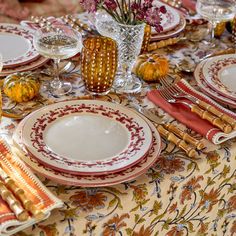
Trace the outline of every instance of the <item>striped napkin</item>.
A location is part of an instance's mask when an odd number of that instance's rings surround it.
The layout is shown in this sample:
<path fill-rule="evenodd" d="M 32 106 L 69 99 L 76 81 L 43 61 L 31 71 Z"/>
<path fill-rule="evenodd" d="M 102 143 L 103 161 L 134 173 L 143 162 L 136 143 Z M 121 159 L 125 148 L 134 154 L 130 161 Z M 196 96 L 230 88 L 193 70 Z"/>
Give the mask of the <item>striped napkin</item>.
<path fill-rule="evenodd" d="M 63 202 L 55 197 L 38 179 L 20 159 L 20 158 L 14 155 L 5 141 L 0 137 L 0 162 L 3 170 L 17 183 L 18 187 L 23 189 L 27 198 L 31 200 L 37 208 L 41 210 L 45 216 L 44 220 L 49 217 L 53 209 L 63 207 Z M 11 235 L 28 227 L 38 222 L 39 221 L 31 216 L 27 221 L 19 222 L 16 217 L 5 201 L 0 197 L 0 236 Z"/>
<path fill-rule="evenodd" d="M 197 115 L 191 112 L 189 108 L 182 104 L 177 103 L 173 104 L 174 103 L 169 103 L 164 99 L 161 96 L 157 90 L 153 90 L 147 93 L 148 99 L 168 113 L 174 118 L 188 127 L 200 134 L 204 137 L 210 141 L 215 144 L 219 144 L 224 142 L 232 138 L 236 137 L 236 132 L 234 129 L 231 133 L 227 134 L 223 132 L 209 122 L 201 118 Z M 176 84 L 180 89 L 186 93 L 211 105 L 218 109 L 220 111 L 230 116 L 236 120 L 236 114 L 229 110 L 223 107 L 205 95 L 198 91 L 193 88 L 190 84 L 183 79 Z M 189 102 L 189 99 L 184 101 Z"/>

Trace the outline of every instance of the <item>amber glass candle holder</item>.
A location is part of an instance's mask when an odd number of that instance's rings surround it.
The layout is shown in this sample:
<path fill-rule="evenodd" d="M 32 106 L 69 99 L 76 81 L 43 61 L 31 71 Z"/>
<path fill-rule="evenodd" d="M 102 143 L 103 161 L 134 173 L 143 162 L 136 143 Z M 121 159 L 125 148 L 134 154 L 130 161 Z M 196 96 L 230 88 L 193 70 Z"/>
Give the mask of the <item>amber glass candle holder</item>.
<path fill-rule="evenodd" d="M 117 66 L 117 46 L 115 41 L 109 38 L 105 37 L 89 37 L 84 40 L 83 44 L 81 65 L 82 79 L 84 80 L 85 86 L 88 92 L 93 95 L 103 95 L 108 94 L 112 86 L 116 74 Z"/>

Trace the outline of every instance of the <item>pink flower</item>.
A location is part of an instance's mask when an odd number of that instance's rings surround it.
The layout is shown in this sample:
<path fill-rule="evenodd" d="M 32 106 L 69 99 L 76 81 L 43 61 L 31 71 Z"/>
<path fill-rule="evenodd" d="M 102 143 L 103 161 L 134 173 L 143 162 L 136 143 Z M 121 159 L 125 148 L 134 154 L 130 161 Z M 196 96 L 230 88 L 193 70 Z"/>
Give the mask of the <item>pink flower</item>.
<path fill-rule="evenodd" d="M 153 7 L 152 3 L 153 5 L 153 0 L 144 0 L 143 7 L 148 8 L 152 8 Z"/>
<path fill-rule="evenodd" d="M 80 0 L 80 3 L 81 5 L 86 11 L 91 12 L 95 12 L 97 9 L 97 4 L 98 6 L 97 0 Z"/>
<path fill-rule="evenodd" d="M 160 12 L 163 14 L 165 14 L 167 11 L 165 6 L 161 6 L 160 8 Z"/>
<path fill-rule="evenodd" d="M 117 2 L 116 4 L 115 0 L 105 0 L 104 3 L 109 10 L 116 10 L 117 6 Z"/>
<path fill-rule="evenodd" d="M 159 13 L 159 8 L 149 8 L 146 13 L 146 20 L 151 26 L 155 26 L 160 23 L 161 19 L 162 20 Z"/>
<path fill-rule="evenodd" d="M 131 10 L 135 12 L 139 10 L 141 6 L 139 6 L 141 5 L 135 2 L 134 1 L 131 5 Z"/>
<path fill-rule="evenodd" d="M 161 32 L 163 29 L 163 28 L 160 24 L 162 19 L 160 15 L 160 13 L 161 9 L 164 13 L 165 9 L 165 6 L 164 8 L 160 7 L 162 8 L 154 7 L 156 8 L 149 8 L 146 12 L 146 22 L 150 25 L 154 27 L 155 27 L 155 28 L 157 32 Z"/>
<path fill-rule="evenodd" d="M 123 24 L 127 24 L 127 22 L 132 25 L 140 24 L 140 23 L 144 22 L 156 28 L 157 31 L 159 32 L 163 30 L 162 26 L 160 25 L 161 19 L 162 21 L 161 15 L 166 13 L 166 9 L 164 6 L 156 7 L 154 5 L 154 0 L 142 0 L 138 1 L 134 0 L 129 0 L 131 1 L 125 0 L 121 2 L 125 4 L 119 4 L 119 0 L 80 0 L 82 7 L 86 10 L 90 12 L 94 12 L 100 9 L 104 10 L 114 18 L 118 22 Z M 117 7 L 122 8 L 117 11 Z"/>

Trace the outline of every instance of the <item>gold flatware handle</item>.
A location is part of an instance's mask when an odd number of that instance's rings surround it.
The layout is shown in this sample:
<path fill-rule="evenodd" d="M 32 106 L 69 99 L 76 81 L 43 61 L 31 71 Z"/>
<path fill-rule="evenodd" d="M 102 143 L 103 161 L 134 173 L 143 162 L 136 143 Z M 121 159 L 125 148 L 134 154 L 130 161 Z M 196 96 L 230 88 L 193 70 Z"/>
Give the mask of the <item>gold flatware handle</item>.
<path fill-rule="evenodd" d="M 185 151 L 186 152 L 188 156 L 192 158 L 196 156 L 197 153 L 196 153 L 195 149 L 194 149 L 187 144 L 184 140 L 178 138 L 177 136 L 170 132 L 161 125 L 159 125 L 158 124 L 157 129 L 160 133 L 165 138 L 169 141 L 173 143 L 178 147 Z"/>
<path fill-rule="evenodd" d="M 181 42 L 181 38 L 179 37 L 174 37 L 176 38 L 171 38 L 159 41 L 160 42 L 154 42 L 149 44 L 148 47 L 148 52 L 154 51 L 154 50 L 165 47 L 171 45 L 173 45 L 179 42 L 180 40 Z"/>
<path fill-rule="evenodd" d="M 218 110 L 213 106 L 209 104 L 206 103 L 206 102 L 199 100 L 197 102 L 199 106 L 203 108 L 208 111 L 217 116 L 222 120 L 226 122 L 232 126 L 234 130 L 235 128 L 236 130 L 236 120 L 232 118 L 228 115 L 223 113 Z"/>
<path fill-rule="evenodd" d="M 24 190 L 18 187 L 13 179 L 9 177 L 5 181 L 6 186 L 18 197 L 25 209 L 31 213 L 36 219 L 42 219 L 46 216 L 45 215 L 41 210 L 37 208 L 31 200 L 27 199 L 26 195 L 25 194 Z"/>
<path fill-rule="evenodd" d="M 24 209 L 22 207 L 20 203 L 14 196 L 5 186 L 1 181 L 0 184 L 0 194 L 3 200 L 6 201 L 11 210 L 12 210 L 19 221 L 26 221 L 29 217 L 29 216 L 28 212 Z"/>
<path fill-rule="evenodd" d="M 232 131 L 232 127 L 228 124 L 224 123 L 220 118 L 213 115 L 207 111 L 206 110 L 202 110 L 198 105 L 192 105 L 191 107 L 191 111 L 199 116 L 203 119 L 207 120 L 215 126 L 222 130 L 222 131 L 226 133 L 230 133 Z"/>
<path fill-rule="evenodd" d="M 165 124 L 164 127 L 175 134 L 179 137 L 181 138 L 188 143 L 193 145 L 194 146 L 199 150 L 203 149 L 204 148 L 204 144 L 200 141 L 194 138 L 188 134 L 179 129 L 178 127 L 172 124 Z"/>

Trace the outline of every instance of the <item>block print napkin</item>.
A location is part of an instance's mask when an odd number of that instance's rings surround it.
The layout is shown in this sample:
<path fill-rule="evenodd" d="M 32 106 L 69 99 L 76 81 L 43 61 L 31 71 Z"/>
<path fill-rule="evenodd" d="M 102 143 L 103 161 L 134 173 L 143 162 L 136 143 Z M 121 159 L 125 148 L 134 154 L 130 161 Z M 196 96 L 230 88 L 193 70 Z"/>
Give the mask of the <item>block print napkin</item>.
<path fill-rule="evenodd" d="M 34 205 L 38 207 L 45 215 L 45 219 L 49 217 L 52 210 L 63 206 L 63 202 L 55 197 L 38 179 L 20 159 L 20 158 L 12 154 L 9 147 L 4 140 L 0 138 L 0 160 L 3 170 L 17 183 L 18 187 L 22 188 L 25 192 L 27 198 L 33 201 Z M 37 221 L 35 218 L 31 217 L 26 221 L 22 222 L 18 221 L 6 202 L 0 197 L 0 236 L 11 235 L 28 227 L 36 223 Z"/>
<path fill-rule="evenodd" d="M 229 139 L 236 137 L 236 131 L 230 132 L 232 133 L 226 134 L 216 127 L 209 122 L 200 118 L 199 116 L 191 112 L 189 108 L 182 104 L 171 104 L 161 97 L 158 90 L 153 90 L 147 93 L 148 99 L 168 113 L 177 120 L 181 123 L 185 124 L 188 127 L 194 130 L 203 136 L 210 141 L 215 144 L 219 144 Z M 236 114 L 229 110 L 221 106 L 211 99 L 200 92 L 196 90 L 188 84 L 185 80 L 181 80 L 176 85 L 185 92 L 216 107 L 221 112 L 225 113 L 235 119 L 236 119 Z M 189 100 L 182 99 L 180 100 L 189 102 Z"/>

